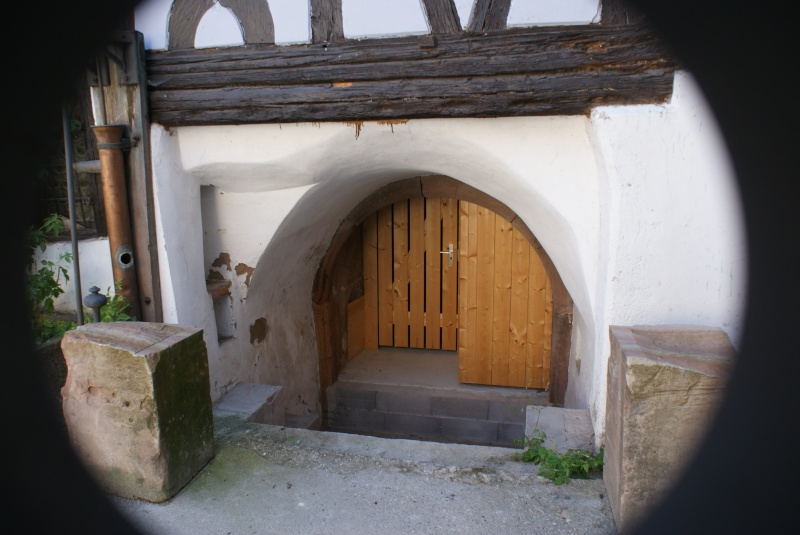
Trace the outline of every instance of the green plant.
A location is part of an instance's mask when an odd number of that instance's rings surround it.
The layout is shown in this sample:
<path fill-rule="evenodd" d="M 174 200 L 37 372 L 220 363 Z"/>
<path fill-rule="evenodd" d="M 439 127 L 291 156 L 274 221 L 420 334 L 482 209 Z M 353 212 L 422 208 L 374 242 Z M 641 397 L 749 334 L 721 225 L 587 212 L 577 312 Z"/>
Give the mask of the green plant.
<path fill-rule="evenodd" d="M 109 287 L 106 294 L 107 302 L 104 306 L 100 308 L 100 318 L 101 322 L 134 321 L 137 319 L 129 313 L 131 306 L 127 299 L 120 293 L 122 281 L 115 281 L 115 291 L 113 297 L 111 294 L 111 288 Z M 84 308 L 84 318 L 87 323 L 93 322 L 93 313 L 91 310 Z"/>
<path fill-rule="evenodd" d="M 517 459 L 526 462 L 532 462 L 540 467 L 538 474 L 553 481 L 556 485 L 560 485 L 572 478 L 579 479 L 585 479 L 592 473 L 602 469 L 604 451 L 602 447 L 596 455 L 582 450 L 570 449 L 562 453 L 544 446 L 547 437 L 545 433 L 538 429 L 534 429 L 531 435 L 516 440 L 515 444 L 521 447 L 525 450 L 515 455 Z"/>
<path fill-rule="evenodd" d="M 35 343 L 40 343 L 62 334 L 76 325 L 73 321 L 49 318 L 55 312 L 54 305 L 55 301 L 64 291 L 60 284 L 69 280 L 68 268 L 63 264 L 69 264 L 72 259 L 70 253 L 62 253 L 57 261 L 43 259 L 39 261 L 40 268 L 36 268 L 35 256 L 37 249 L 44 253 L 47 247 L 47 239 L 49 235 L 57 236 L 64 228 L 64 222 L 59 214 L 50 214 L 39 227 L 30 226 L 27 234 L 28 262 L 26 274 L 27 304 L 31 319 Z"/>
<path fill-rule="evenodd" d="M 71 253 L 63 253 L 57 262 L 44 259 L 40 261 L 41 267 L 37 270 L 35 266 L 35 256 L 37 248 L 43 253 L 47 247 L 47 234 L 57 236 L 65 227 L 59 214 L 50 214 L 38 228 L 31 226 L 28 231 L 28 265 L 27 282 L 29 305 L 34 313 L 42 311 L 51 315 L 54 311 L 54 300 L 64 292 L 61 286 L 61 277 L 65 282 L 69 280 L 68 269 L 61 262 L 71 263 Z"/>

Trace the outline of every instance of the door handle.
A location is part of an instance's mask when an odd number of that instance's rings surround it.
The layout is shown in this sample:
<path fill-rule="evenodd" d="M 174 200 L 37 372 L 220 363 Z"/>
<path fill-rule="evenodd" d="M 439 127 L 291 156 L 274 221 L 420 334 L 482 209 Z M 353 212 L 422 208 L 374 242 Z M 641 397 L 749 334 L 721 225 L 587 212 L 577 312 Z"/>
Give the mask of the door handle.
<path fill-rule="evenodd" d="M 449 246 L 447 251 L 440 251 L 441 254 L 448 254 L 449 256 L 449 266 L 453 266 L 454 262 L 454 247 L 452 243 L 451 243 L 447 245 Z"/>

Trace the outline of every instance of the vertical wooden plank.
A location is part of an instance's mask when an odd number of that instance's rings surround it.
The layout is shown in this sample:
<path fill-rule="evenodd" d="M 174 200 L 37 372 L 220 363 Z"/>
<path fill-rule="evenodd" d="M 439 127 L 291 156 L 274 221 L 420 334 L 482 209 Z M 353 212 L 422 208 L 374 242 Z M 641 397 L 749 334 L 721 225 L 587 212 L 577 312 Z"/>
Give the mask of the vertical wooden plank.
<path fill-rule="evenodd" d="M 493 297 L 492 338 L 492 379 L 491 384 L 501 386 L 508 386 L 509 362 L 509 338 L 511 287 L 512 242 L 512 225 L 501 216 L 495 215 L 495 251 Z"/>
<path fill-rule="evenodd" d="M 441 254 L 442 268 L 441 290 L 442 330 L 442 350 L 455 350 L 457 334 L 457 298 L 458 266 L 457 262 L 458 244 L 458 227 L 459 223 L 458 212 L 458 201 L 454 199 L 442 199 L 441 209 L 442 213 L 442 251 L 448 250 L 448 246 L 452 244 L 454 249 L 453 266 L 449 262 L 449 255 Z"/>
<path fill-rule="evenodd" d="M 545 304 L 547 279 L 544 267 L 535 251 L 531 250 L 530 257 L 528 327 L 528 350 L 526 370 L 526 380 L 528 388 L 545 388 L 546 380 L 543 375 L 543 359 L 545 316 Z"/>
<path fill-rule="evenodd" d="M 130 69 L 125 69 L 111 61 L 107 62 L 109 69 L 109 84 L 103 90 L 105 109 L 105 124 L 122 124 L 128 126 L 126 134 L 130 139 L 140 140 L 126 152 L 125 167 L 130 214 L 132 243 L 135 261 L 137 296 L 131 296 L 134 314 L 139 321 L 159 322 L 163 320 L 155 219 L 153 183 L 152 179 L 149 112 L 147 93 L 144 39 L 140 32 L 124 32 L 116 43 L 108 45 L 108 51 L 117 57 L 124 58 Z"/>
<path fill-rule="evenodd" d="M 422 0 L 423 5 L 432 34 L 449 34 L 461 32 L 461 25 L 458 13 L 455 4 L 453 0 Z"/>
<path fill-rule="evenodd" d="M 424 198 L 418 197 L 410 200 L 409 211 L 409 291 L 410 325 L 409 346 L 413 348 L 425 348 L 425 253 L 424 230 Z"/>
<path fill-rule="evenodd" d="M 542 369 L 542 380 L 546 388 L 551 388 L 550 379 L 550 374 L 551 368 L 550 364 L 552 344 L 553 324 L 553 308 L 552 289 L 549 280 L 545 274 L 545 281 L 546 285 L 545 290 L 544 322 L 543 331 Z"/>
<path fill-rule="evenodd" d="M 477 303 L 478 255 L 478 226 L 477 205 L 472 203 L 466 203 L 468 210 L 467 234 L 468 238 L 467 251 L 467 300 L 467 316 L 466 321 L 467 327 L 465 339 L 465 343 L 469 350 L 469 368 L 465 375 L 470 379 L 464 382 L 477 383 L 480 376 L 476 350 L 478 315 Z"/>
<path fill-rule="evenodd" d="M 562 350 L 566 354 L 558 355 L 551 355 L 549 381 L 548 401 L 563 407 L 568 383 L 568 374 L 569 356 L 567 352 L 572 334 L 572 313 L 560 313 L 554 308 L 552 319 L 552 354 Z"/>
<path fill-rule="evenodd" d="M 468 25 L 468 30 L 472 32 L 480 32 L 502 30 L 506 28 L 507 24 L 507 19 L 511 4 L 511 0 L 475 0 Z"/>
<path fill-rule="evenodd" d="M 477 382 L 481 384 L 491 384 L 493 310 L 494 284 L 494 263 L 495 213 L 478 205 L 477 210 L 478 251 L 477 266 L 477 316 L 475 349 L 476 353 L 476 364 Z"/>
<path fill-rule="evenodd" d="M 344 40 L 342 8 L 342 0 L 310 0 L 310 15 L 311 23 L 312 43 L 319 43 Z"/>
<path fill-rule="evenodd" d="M 459 259 L 458 282 L 458 334 L 457 338 L 459 369 L 459 382 L 471 382 L 468 372 L 472 346 L 468 346 L 467 339 L 468 296 L 470 282 L 474 282 L 474 278 L 468 278 L 469 230 L 469 202 L 459 201 L 459 232 L 458 241 L 459 245 L 458 254 Z"/>
<path fill-rule="evenodd" d="M 409 339 L 409 319 L 408 296 L 409 277 L 408 262 L 408 201 L 404 200 L 393 205 L 393 260 L 394 270 L 392 290 L 393 294 L 393 303 L 394 347 L 408 347 Z"/>
<path fill-rule="evenodd" d="M 362 224 L 362 236 L 364 283 L 364 317 L 365 323 L 364 346 L 366 350 L 378 349 L 378 251 L 377 214 L 373 213 L 366 218 Z"/>
<path fill-rule="evenodd" d="M 347 334 L 347 358 L 349 361 L 365 349 L 365 321 L 364 314 L 365 296 L 362 296 L 347 304 L 347 318 L 346 322 Z"/>
<path fill-rule="evenodd" d="M 510 331 L 509 348 L 508 386 L 521 387 L 526 386 L 526 370 L 528 319 L 528 308 L 529 292 L 528 287 L 530 254 L 534 254 L 531 247 L 523 235 L 514 228 L 512 236 L 511 294 L 509 330 Z"/>
<path fill-rule="evenodd" d="M 379 210 L 377 218 L 378 241 L 377 246 L 378 270 L 378 301 L 379 323 L 379 346 L 392 346 L 394 342 L 392 307 L 393 300 L 392 291 L 393 280 L 392 273 L 392 207 L 388 206 Z"/>
<path fill-rule="evenodd" d="M 441 256 L 440 252 L 441 242 L 441 198 L 427 198 L 426 203 L 425 234 L 426 278 L 426 308 L 425 312 L 426 324 L 426 349 L 439 349 L 441 332 L 440 325 L 440 296 Z"/>

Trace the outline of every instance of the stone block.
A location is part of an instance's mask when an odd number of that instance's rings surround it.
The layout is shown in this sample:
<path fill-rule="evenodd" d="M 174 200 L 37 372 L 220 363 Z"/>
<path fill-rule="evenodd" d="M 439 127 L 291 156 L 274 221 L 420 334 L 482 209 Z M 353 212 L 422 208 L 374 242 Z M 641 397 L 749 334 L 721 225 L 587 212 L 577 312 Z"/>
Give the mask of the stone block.
<path fill-rule="evenodd" d="M 336 428 L 359 430 L 367 432 L 381 432 L 385 431 L 386 425 L 386 414 L 381 412 L 367 410 L 344 408 L 338 408 L 329 415 L 329 423 L 331 427 Z"/>
<path fill-rule="evenodd" d="M 543 446 L 563 453 L 570 449 L 587 451 L 588 452 L 595 453 L 594 432 L 589 411 L 585 409 L 567 409 L 558 407 L 528 406 L 526 411 L 525 430 L 526 437 L 532 435 L 534 430 L 538 429 L 546 434 L 546 439 Z"/>
<path fill-rule="evenodd" d="M 437 417 L 408 414 L 388 413 L 386 416 L 386 430 L 390 432 L 405 435 L 411 438 L 417 437 L 428 438 L 438 438 L 441 434 L 441 419 Z"/>
<path fill-rule="evenodd" d="M 497 436 L 496 443 L 499 445 L 515 446 L 518 444 L 514 441 L 522 440 L 525 428 L 523 424 L 507 423 L 497 423 Z"/>
<path fill-rule="evenodd" d="M 605 436 L 604 480 L 617 525 L 621 533 L 630 532 L 676 482 L 704 436 L 717 410 L 732 363 L 735 352 L 725 332 L 719 329 L 692 326 L 614 327 L 610 328 L 611 354 L 609 360 Z"/>
<path fill-rule="evenodd" d="M 525 421 L 526 413 L 526 408 L 528 404 L 527 400 L 510 401 L 490 400 L 488 407 L 488 420 L 492 421 L 518 424 L 522 425 Z"/>
<path fill-rule="evenodd" d="M 484 444 L 495 444 L 497 441 L 497 423 L 483 420 L 473 420 L 450 418 L 442 418 L 441 425 L 441 434 L 443 439 L 467 443 Z"/>
<path fill-rule="evenodd" d="M 234 415 L 239 416 L 251 422 L 275 425 L 285 425 L 285 408 L 280 395 L 283 387 L 265 384 L 239 383 L 214 404 L 213 411 L 215 416 L 227 416 Z"/>
<path fill-rule="evenodd" d="M 480 420 L 486 420 L 488 415 L 488 408 L 489 404 L 488 400 L 482 399 L 474 399 L 450 397 L 440 397 L 436 396 L 431 398 L 431 414 L 435 416 L 439 416 Z"/>
<path fill-rule="evenodd" d="M 420 391 L 412 393 L 407 393 L 383 391 L 377 391 L 376 408 L 381 411 L 386 412 L 420 415 L 431 415 L 431 400 L 430 395 Z"/>
<path fill-rule="evenodd" d="M 62 407 L 71 442 L 100 486 L 108 492 L 122 497 L 161 502 L 171 498 L 199 472 L 214 455 L 213 424 L 207 353 L 201 329 L 156 323 L 118 322 L 85 325 L 66 333 L 61 344 L 68 371 L 62 394 Z"/>
<path fill-rule="evenodd" d="M 376 390 L 372 389 L 363 389 L 338 387 L 336 391 L 336 406 L 350 409 L 371 410 L 375 410 L 376 406 Z"/>

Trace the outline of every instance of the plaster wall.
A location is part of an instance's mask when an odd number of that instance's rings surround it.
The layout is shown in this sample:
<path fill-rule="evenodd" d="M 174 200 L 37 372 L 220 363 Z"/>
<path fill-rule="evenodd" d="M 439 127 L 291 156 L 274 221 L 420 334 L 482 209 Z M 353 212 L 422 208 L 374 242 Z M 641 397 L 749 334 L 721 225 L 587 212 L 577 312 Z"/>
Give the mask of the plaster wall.
<path fill-rule="evenodd" d="M 731 169 L 714 123 L 690 77 L 682 73 L 677 78 L 673 100 L 662 106 L 610 107 L 597 109 L 590 117 L 551 117 L 498 119 L 416 120 L 394 124 L 362 123 L 291 124 L 177 128 L 171 133 L 153 126 L 153 146 L 165 319 L 205 328 L 215 399 L 238 380 L 283 385 L 292 413 L 316 412 L 319 404 L 317 356 L 310 292 L 317 267 L 340 221 L 368 194 L 391 181 L 418 175 L 443 174 L 469 184 L 510 206 L 531 228 L 555 264 L 576 304 L 567 405 L 591 408 L 598 439 L 602 441 L 609 325 L 688 323 L 721 326 L 738 345 L 744 294 L 744 247 L 741 220 Z M 204 286 L 210 270 L 232 281 L 231 300 L 235 337 L 218 344 L 213 306 Z"/>
<path fill-rule="evenodd" d="M 178 128 L 172 136 L 156 125 L 153 129 L 154 174 L 159 205 L 159 239 L 168 267 L 162 270 L 162 288 L 175 296 L 164 299 L 165 317 L 216 331 L 211 304 L 205 297 L 205 278 L 212 270 L 233 281 L 232 302 L 236 336 L 218 347 L 213 367 L 225 375 L 212 378 L 216 397 L 232 381 L 256 381 L 282 385 L 296 404 L 290 410 L 315 412 L 318 404 L 317 357 L 310 293 L 317 267 L 339 223 L 362 198 L 391 181 L 420 175 L 443 174 L 461 180 L 504 202 L 533 228 L 553 259 L 578 306 L 591 310 L 597 245 L 597 175 L 585 117 L 550 117 L 546 118 L 419 120 L 396 124 L 300 124 Z M 197 217 L 202 223 L 202 237 L 193 226 Z"/>
<path fill-rule="evenodd" d="M 596 424 L 605 420 L 607 357 L 610 350 L 609 325 L 695 324 L 722 328 L 738 350 L 741 333 L 746 292 L 746 247 L 742 213 L 731 162 L 714 118 L 690 74 L 683 72 L 676 74 L 673 97 L 668 105 L 595 108 L 591 116 L 590 136 L 597 157 L 600 183 L 600 235 L 605 243 L 599 250 L 595 318 L 596 331 L 582 343 L 586 355 L 595 354 L 595 359 L 583 358 L 581 374 L 574 373 L 575 361 L 570 369 L 570 404 L 590 407 Z"/>
<path fill-rule="evenodd" d="M 567 406 L 591 408 L 599 444 L 603 437 L 610 325 L 689 323 L 722 327 L 738 348 L 745 295 L 745 243 L 732 169 L 712 116 L 689 74 L 677 73 L 672 101 L 660 106 L 597 107 L 589 117 L 429 120 L 390 122 L 260 125 L 153 129 L 153 163 L 165 321 L 203 327 L 208 348 L 214 400 L 240 380 L 283 385 L 291 413 L 315 412 L 319 406 L 317 356 L 310 291 L 318 265 L 339 223 L 362 198 L 391 181 L 427 174 L 444 174 L 479 189 L 507 205 L 521 217 L 547 251 L 575 303 Z M 344 0 L 345 34 L 354 38 L 427 32 L 420 1 L 382 2 Z M 512 26 L 597 23 L 599 1 L 513 0 L 507 22 Z M 278 45 L 309 41 L 307 1 L 270 0 Z M 165 49 L 171 0 L 146 0 L 135 9 L 136 28 L 143 32 L 147 49 Z M 195 46 L 233 46 L 241 43 L 241 31 L 231 13 L 218 4 L 203 18 Z M 214 305 L 206 290 L 207 277 L 231 280 L 228 320 L 234 336 L 219 343 Z M 381 17 L 369 9 L 380 4 L 392 7 L 391 27 L 380 26 Z M 463 27 L 467 25 L 473 2 L 455 1 Z"/>
<path fill-rule="evenodd" d="M 113 273 L 108 238 L 96 238 L 78 241 L 78 261 L 80 268 L 81 294 L 81 303 L 85 296 L 89 294 L 89 288 L 96 285 L 104 295 L 113 295 L 114 287 Z M 54 301 L 54 306 L 57 313 L 66 314 L 77 314 L 75 291 L 75 283 L 74 262 L 70 263 L 58 260 L 62 254 L 72 254 L 71 241 L 49 243 L 44 253 L 37 249 L 34 258 L 36 271 L 42 266 L 40 261 L 45 260 L 62 265 L 68 269 L 69 277 L 68 282 L 60 278 L 61 287 L 65 292 Z"/>

